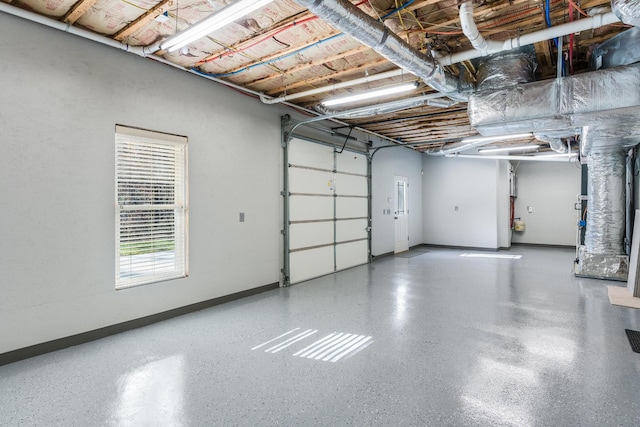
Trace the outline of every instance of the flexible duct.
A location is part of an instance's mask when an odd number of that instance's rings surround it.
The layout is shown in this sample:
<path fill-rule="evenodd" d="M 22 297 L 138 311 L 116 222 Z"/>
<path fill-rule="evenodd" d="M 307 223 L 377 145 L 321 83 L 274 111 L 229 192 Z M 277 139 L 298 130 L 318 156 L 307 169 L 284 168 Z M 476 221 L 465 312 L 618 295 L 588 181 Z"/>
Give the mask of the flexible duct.
<path fill-rule="evenodd" d="M 535 81 L 535 71 L 537 67 L 537 63 L 534 49 L 527 51 L 519 51 L 496 54 L 483 58 L 478 67 L 476 75 L 477 85 L 477 90 L 479 91 L 500 89 L 520 83 L 529 83 Z"/>
<path fill-rule="evenodd" d="M 578 128 L 573 128 L 564 130 L 538 132 L 534 133 L 534 137 L 540 141 L 548 143 L 551 149 L 556 152 L 561 153 L 567 153 L 568 149 L 566 144 L 564 143 L 562 139 L 581 134 L 582 129 Z"/>
<path fill-rule="evenodd" d="M 612 11 L 619 17 L 621 21 L 627 24 L 635 26 L 640 26 L 640 0 L 612 0 L 611 3 L 612 7 Z"/>
<path fill-rule="evenodd" d="M 624 189 L 625 169 L 625 153 L 621 150 L 602 153 L 591 152 L 587 157 L 589 171 L 588 184 L 588 203 L 587 208 L 589 226 L 586 231 L 585 244 L 587 252 L 591 254 L 604 255 L 611 255 L 624 254 L 623 240 L 624 236 L 625 212 L 625 193 Z"/>
<path fill-rule="evenodd" d="M 385 26 L 345 0 L 296 0 L 300 5 L 307 8 L 313 13 L 335 28 L 349 35 L 363 44 L 373 49 L 379 54 L 398 66 L 422 79 L 426 84 L 456 100 L 466 100 L 467 96 L 465 93 L 474 89 L 471 83 L 462 80 L 445 70 L 437 61 L 413 48 Z"/>

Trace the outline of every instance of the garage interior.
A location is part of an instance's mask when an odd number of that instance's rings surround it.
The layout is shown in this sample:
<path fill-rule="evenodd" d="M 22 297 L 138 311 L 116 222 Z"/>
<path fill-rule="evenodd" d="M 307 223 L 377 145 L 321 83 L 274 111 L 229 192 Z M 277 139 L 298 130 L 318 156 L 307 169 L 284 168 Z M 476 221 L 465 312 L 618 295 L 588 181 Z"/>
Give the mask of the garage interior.
<path fill-rule="evenodd" d="M 108 0 L 0 1 L 1 134 L 6 150 L 0 161 L 2 225 L 0 304 L 0 385 L 0 425 L 94 424 L 139 425 L 255 424 L 538 425 L 637 425 L 639 421 L 640 366 L 625 330 L 640 331 L 638 310 L 609 304 L 611 287 L 638 297 L 634 219 L 639 193 L 636 147 L 640 138 L 640 1 L 387 1 L 305 0 L 260 2 Z M 157 178 L 150 193 L 142 194 L 142 181 Z M 217 28 L 191 32 L 218 19 Z"/>

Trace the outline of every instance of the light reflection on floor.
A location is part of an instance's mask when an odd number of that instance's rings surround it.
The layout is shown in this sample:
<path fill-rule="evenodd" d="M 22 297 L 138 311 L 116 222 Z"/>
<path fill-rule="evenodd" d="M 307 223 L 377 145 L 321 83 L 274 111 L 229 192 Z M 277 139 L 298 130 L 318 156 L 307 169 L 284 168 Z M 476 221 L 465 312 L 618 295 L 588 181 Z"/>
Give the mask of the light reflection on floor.
<path fill-rule="evenodd" d="M 333 332 L 295 352 L 292 356 L 316 360 L 328 361 L 334 363 L 352 356 L 369 346 L 373 342 L 371 336 L 362 335 L 338 332 Z M 269 353 L 276 353 L 315 334 L 318 330 L 310 329 L 288 338 L 287 337 L 301 328 L 296 328 L 252 348 L 250 350 L 256 350 L 270 345 L 263 351 Z"/>

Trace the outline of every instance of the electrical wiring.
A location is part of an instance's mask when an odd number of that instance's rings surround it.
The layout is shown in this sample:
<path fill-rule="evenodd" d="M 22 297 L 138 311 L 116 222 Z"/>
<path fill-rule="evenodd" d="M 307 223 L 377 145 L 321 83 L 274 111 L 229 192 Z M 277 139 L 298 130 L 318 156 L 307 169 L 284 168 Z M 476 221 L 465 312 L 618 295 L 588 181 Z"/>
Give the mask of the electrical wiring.
<path fill-rule="evenodd" d="M 228 73 L 213 74 L 207 73 L 199 72 L 211 77 L 226 77 L 238 74 L 251 69 L 261 66 L 270 64 L 287 58 L 295 55 L 303 51 L 310 49 L 328 41 L 330 41 L 338 38 L 344 36 L 344 34 L 340 33 L 319 41 L 307 46 L 297 50 L 289 53 L 269 60 L 256 63 Z M 194 66 L 193 71 L 197 70 Z"/>
<path fill-rule="evenodd" d="M 245 51 L 276 36 L 289 29 L 318 19 L 317 15 L 306 18 L 299 21 L 295 21 L 280 28 L 256 41 L 251 43 L 248 45 L 241 48 L 236 48 L 230 47 L 224 52 L 207 59 L 200 61 L 194 65 L 196 67 L 219 59 Z M 357 7 L 369 2 L 369 0 L 363 0 L 353 5 Z M 412 2 L 416 0 L 411 0 Z"/>
<path fill-rule="evenodd" d="M 226 77 L 238 74 L 259 66 L 268 65 L 287 58 L 326 42 L 343 36 L 344 34 L 340 33 L 294 51 L 266 61 L 262 61 L 239 69 L 232 72 L 215 74 L 205 73 L 207 75 L 213 77 Z M 318 18 L 314 16 L 299 22 L 294 22 L 261 39 L 252 44 L 237 50 L 232 51 L 228 51 L 218 56 L 194 64 L 193 69 L 212 61 L 232 54 L 241 52 L 262 42 L 290 28 L 303 22 L 307 22 Z M 381 18 L 381 21 L 390 16 L 404 9 L 416 0 L 410 0 L 402 6 L 388 13 Z M 370 0 L 362 0 L 354 6 L 359 6 L 370 1 Z"/>
<path fill-rule="evenodd" d="M 504 23 L 512 22 L 523 16 L 539 11 L 539 7 L 533 7 L 524 10 L 518 13 L 502 19 L 493 21 L 491 24 L 478 25 L 478 29 L 483 30 L 491 29 L 495 28 Z M 432 31 L 428 29 L 421 30 L 410 30 L 410 32 L 423 32 L 427 34 L 444 35 L 459 35 L 464 33 L 461 31 L 448 31 L 446 32 Z M 422 22 L 423 24 L 432 25 L 438 25 L 436 24 L 431 24 Z M 560 1 L 560 0 L 553 2 L 556 3 Z"/>

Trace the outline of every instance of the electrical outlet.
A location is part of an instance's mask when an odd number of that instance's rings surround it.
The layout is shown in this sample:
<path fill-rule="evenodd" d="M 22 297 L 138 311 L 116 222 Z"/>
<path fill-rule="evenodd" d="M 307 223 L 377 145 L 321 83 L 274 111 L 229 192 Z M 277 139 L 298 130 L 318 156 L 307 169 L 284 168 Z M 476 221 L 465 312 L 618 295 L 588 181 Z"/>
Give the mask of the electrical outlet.
<path fill-rule="evenodd" d="M 455 212 L 459 211 L 459 207 L 457 206 L 456 206 L 454 207 L 454 211 L 457 211 Z"/>
<path fill-rule="evenodd" d="M 533 211 L 533 210 L 532 206 L 527 206 L 527 211 L 528 213 L 532 213 Z"/>
<path fill-rule="evenodd" d="M 239 222 L 245 222 L 245 214 L 244 212 L 240 212 L 239 215 Z"/>

